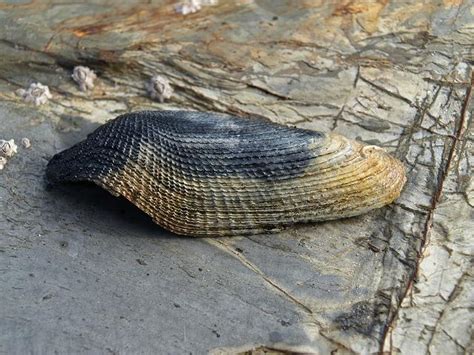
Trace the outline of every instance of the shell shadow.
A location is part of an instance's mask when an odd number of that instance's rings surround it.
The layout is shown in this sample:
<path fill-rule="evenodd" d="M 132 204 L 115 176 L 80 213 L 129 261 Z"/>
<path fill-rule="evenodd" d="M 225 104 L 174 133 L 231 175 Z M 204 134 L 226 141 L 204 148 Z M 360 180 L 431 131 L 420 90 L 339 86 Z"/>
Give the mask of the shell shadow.
<path fill-rule="evenodd" d="M 190 238 L 176 235 L 159 226 L 146 214 L 124 198 L 122 197 L 115 197 L 95 184 L 86 182 L 75 182 L 51 186 L 47 184 L 47 191 L 50 196 L 57 203 L 62 215 L 76 225 L 78 224 L 92 232 L 101 232 L 110 227 L 110 230 L 119 230 L 123 233 L 140 236 L 167 238 Z"/>

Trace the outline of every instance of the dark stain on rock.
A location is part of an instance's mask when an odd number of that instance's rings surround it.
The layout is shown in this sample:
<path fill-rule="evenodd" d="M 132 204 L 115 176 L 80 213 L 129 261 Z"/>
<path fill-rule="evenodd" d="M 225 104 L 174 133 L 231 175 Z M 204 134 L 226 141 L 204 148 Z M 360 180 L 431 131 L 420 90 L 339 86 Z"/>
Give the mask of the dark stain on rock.
<path fill-rule="evenodd" d="M 357 123 L 362 127 L 370 131 L 374 132 L 378 132 L 380 133 L 389 130 L 391 126 L 390 125 L 387 121 L 384 121 L 380 119 L 368 118 L 364 119 Z"/>
<path fill-rule="evenodd" d="M 138 258 L 137 260 L 136 258 L 137 263 L 141 265 L 147 265 L 147 263 L 142 259 Z"/>
<path fill-rule="evenodd" d="M 212 330 L 212 333 L 216 335 L 217 338 L 220 338 L 220 334 L 215 330 Z"/>
<path fill-rule="evenodd" d="M 375 324 L 375 316 L 376 312 L 374 308 L 374 305 L 366 301 L 362 301 L 357 303 L 352 306 L 350 311 L 343 313 L 336 317 L 335 322 L 342 330 L 346 331 L 350 330 L 354 330 L 360 333 L 367 335 L 371 335 L 373 332 Z"/>
<path fill-rule="evenodd" d="M 278 343 L 284 341 L 284 338 L 282 334 L 276 331 L 269 333 L 269 341 L 272 343 Z"/>

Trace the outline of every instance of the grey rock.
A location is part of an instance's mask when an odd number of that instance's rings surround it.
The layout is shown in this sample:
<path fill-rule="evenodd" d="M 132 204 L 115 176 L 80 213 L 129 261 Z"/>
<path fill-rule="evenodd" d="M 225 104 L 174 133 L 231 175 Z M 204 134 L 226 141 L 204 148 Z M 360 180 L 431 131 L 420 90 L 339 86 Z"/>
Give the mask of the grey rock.
<path fill-rule="evenodd" d="M 270 349 L 313 352 L 373 353 L 379 351 L 430 353 L 461 353 L 470 351 L 473 298 L 472 254 L 474 219 L 472 104 L 473 18 L 468 2 L 448 1 L 423 4 L 417 1 L 380 3 L 369 6 L 359 3 L 260 1 L 226 2 L 184 18 L 162 1 L 144 5 L 133 1 L 111 7 L 107 2 L 28 5 L 11 3 L 0 10 L 0 116 L 3 137 L 19 140 L 25 136 L 36 142 L 30 150 L 20 150 L 0 173 L 0 284 L 0 353 L 106 353 L 224 353 Z M 367 142 L 376 141 L 407 165 L 408 181 L 400 199 L 395 204 L 361 217 L 289 228 L 280 234 L 226 239 L 187 239 L 166 233 L 128 203 L 92 186 L 85 185 L 49 189 L 44 179 L 45 164 L 53 154 L 79 141 L 99 125 L 125 111 L 180 108 L 256 114 L 281 123 L 325 131 L 332 130 Z M 172 102 L 162 103 L 149 100 L 141 82 L 156 73 L 171 78 L 175 91 Z M 78 64 L 93 66 L 101 75 L 101 87 L 80 96 L 69 78 L 72 68 Z M 13 93 L 33 80 L 47 84 L 55 94 L 49 104 L 36 107 L 26 104 Z"/>

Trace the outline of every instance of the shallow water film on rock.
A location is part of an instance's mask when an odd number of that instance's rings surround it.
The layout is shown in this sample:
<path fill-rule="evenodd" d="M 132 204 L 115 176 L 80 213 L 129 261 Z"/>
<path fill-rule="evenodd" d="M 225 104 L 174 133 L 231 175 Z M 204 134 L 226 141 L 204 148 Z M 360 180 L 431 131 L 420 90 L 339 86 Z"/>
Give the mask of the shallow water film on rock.
<path fill-rule="evenodd" d="M 16 141 L 17 153 L 9 157 L 0 172 L 0 300 L 0 353 L 227 353 L 276 351 L 316 353 L 421 353 L 460 354 L 472 352 L 472 310 L 473 191 L 472 176 L 473 156 L 472 109 L 473 15 L 469 1 L 371 1 L 220 1 L 185 15 L 176 10 L 181 1 L 125 2 L 114 4 L 98 0 L 93 3 L 3 2 L 0 7 L 0 139 Z M 186 110 L 258 117 L 281 124 L 346 138 L 364 144 L 369 155 L 386 154 L 404 164 L 407 180 L 399 198 L 392 203 L 358 216 L 316 223 L 291 225 L 273 233 L 217 238 L 181 238 L 157 226 L 149 216 L 122 197 L 116 197 L 93 184 L 60 184 L 50 189 L 44 176 L 51 157 L 85 140 L 89 134 L 115 117 L 136 111 Z M 173 94 L 162 101 L 152 98 L 147 84 L 157 75 L 168 79 Z M 71 76 L 76 66 L 88 67 L 97 77 L 83 92 Z M 264 168 L 254 180 L 259 184 L 268 184 Z M 30 149 L 19 144 L 25 136 L 31 141 Z M 26 93 L 39 82 L 42 90 Z"/>

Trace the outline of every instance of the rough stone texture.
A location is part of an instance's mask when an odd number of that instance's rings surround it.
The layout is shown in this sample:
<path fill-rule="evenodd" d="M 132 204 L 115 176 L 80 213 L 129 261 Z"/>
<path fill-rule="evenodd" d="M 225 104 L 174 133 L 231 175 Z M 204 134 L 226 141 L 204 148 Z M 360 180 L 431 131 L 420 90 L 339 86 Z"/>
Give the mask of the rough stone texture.
<path fill-rule="evenodd" d="M 410 286 L 398 312 L 398 320 L 389 332 L 385 350 L 399 350 L 404 353 L 456 354 L 474 353 L 472 308 L 474 303 L 474 277 L 472 264 L 474 232 L 474 193 L 472 177 L 472 167 L 474 154 L 473 131 L 471 127 L 473 106 L 471 99 L 463 109 L 456 136 L 462 137 L 456 145 L 450 147 L 446 154 L 446 167 L 442 176 L 442 184 L 438 187 L 439 199 L 432 208 L 427 222 L 430 229 L 419 263 L 415 282 Z"/>
<path fill-rule="evenodd" d="M 11 354 L 58 352 L 149 353 L 162 352 L 225 353 L 260 348 L 313 352 L 369 353 L 383 350 L 408 353 L 460 353 L 472 351 L 474 188 L 472 180 L 473 144 L 471 99 L 474 23 L 472 4 L 468 1 L 308 1 L 225 1 L 184 18 L 174 12 L 174 1 L 132 2 L 117 6 L 99 0 L 92 3 L 6 2 L 0 4 L 0 138 L 19 140 L 28 136 L 35 145 L 19 151 L 0 173 L 0 283 L 0 352 Z M 160 229 L 131 205 L 87 184 L 49 190 L 44 180 L 44 168 L 50 156 L 78 141 L 106 120 L 131 110 L 177 108 L 260 114 L 278 122 L 326 131 L 332 130 L 389 149 L 408 166 L 408 181 L 400 199 L 390 206 L 358 218 L 292 227 L 276 235 L 222 239 L 181 239 Z M 144 82 L 155 73 L 168 77 L 176 93 L 165 105 L 147 99 Z M 54 98 L 39 108 L 21 101 L 14 91 L 35 82 L 48 84 Z M 80 91 L 70 77 L 73 67 L 84 64 L 99 74 L 94 89 L 86 94 Z"/>

